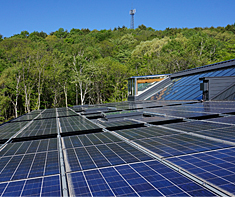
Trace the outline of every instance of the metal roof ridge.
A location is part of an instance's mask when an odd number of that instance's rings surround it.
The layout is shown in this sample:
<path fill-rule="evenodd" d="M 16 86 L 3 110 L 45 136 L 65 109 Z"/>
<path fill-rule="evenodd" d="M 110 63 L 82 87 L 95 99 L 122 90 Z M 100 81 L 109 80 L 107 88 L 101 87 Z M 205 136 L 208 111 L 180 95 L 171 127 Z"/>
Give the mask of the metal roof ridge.
<path fill-rule="evenodd" d="M 173 75 L 179 75 L 180 77 L 180 74 L 184 74 L 184 73 L 197 70 L 207 68 L 216 66 L 221 64 L 225 64 L 231 62 L 235 62 L 235 59 L 232 59 L 224 61 L 211 64 L 202 66 L 200 67 L 193 68 L 177 72 L 176 72 L 172 74 L 171 73 L 171 77 L 176 77 Z M 231 65 L 226 65 L 229 66 Z"/>

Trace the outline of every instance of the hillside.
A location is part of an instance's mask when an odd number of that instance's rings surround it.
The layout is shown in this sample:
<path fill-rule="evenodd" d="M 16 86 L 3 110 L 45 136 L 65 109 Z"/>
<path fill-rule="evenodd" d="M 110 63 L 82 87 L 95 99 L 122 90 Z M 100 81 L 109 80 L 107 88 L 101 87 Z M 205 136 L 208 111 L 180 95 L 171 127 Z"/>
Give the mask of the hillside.
<path fill-rule="evenodd" d="M 171 73 L 186 69 L 193 68 L 217 62 L 235 58 L 235 24 L 224 27 L 196 28 L 172 29 L 168 28 L 163 31 L 159 31 L 142 25 L 135 29 L 128 29 L 125 27 L 119 27 L 112 30 L 105 30 L 73 29 L 69 32 L 62 28 L 48 35 L 43 32 L 31 32 L 24 31 L 9 38 L 3 38 L 0 35 L 0 123 L 28 112 L 34 109 L 69 106 L 81 104 L 95 104 L 99 103 L 123 101 L 127 99 L 127 78 L 131 76 Z"/>

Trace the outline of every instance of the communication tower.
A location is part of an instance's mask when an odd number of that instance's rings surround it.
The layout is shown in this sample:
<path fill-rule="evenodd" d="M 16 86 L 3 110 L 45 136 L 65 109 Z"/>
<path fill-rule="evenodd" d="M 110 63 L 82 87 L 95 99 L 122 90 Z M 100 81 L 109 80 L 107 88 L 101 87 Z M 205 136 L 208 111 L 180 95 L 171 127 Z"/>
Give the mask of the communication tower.
<path fill-rule="evenodd" d="M 134 14 L 136 13 L 136 9 L 131 9 L 133 10 L 129 10 L 131 11 L 129 12 L 131 16 L 131 23 L 130 28 L 133 29 L 134 29 Z"/>

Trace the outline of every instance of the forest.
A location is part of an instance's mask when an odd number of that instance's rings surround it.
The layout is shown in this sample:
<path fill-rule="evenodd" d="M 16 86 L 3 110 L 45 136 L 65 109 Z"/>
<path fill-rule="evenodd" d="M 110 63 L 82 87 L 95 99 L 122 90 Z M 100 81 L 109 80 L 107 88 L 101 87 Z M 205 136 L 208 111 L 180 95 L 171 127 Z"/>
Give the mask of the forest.
<path fill-rule="evenodd" d="M 31 33 L 23 31 L 8 38 L 4 38 L 0 34 L 0 124 L 33 110 L 58 107 L 67 107 L 75 105 L 96 104 L 123 101 L 127 100 L 127 79 L 132 76 L 173 73 L 179 71 L 235 58 L 235 23 L 226 27 L 186 28 L 167 28 L 164 30 L 155 30 L 142 24 L 135 29 L 129 29 L 125 26 L 107 30 L 72 29 L 69 31 L 60 28 L 56 31 L 49 34 L 35 31 Z"/>

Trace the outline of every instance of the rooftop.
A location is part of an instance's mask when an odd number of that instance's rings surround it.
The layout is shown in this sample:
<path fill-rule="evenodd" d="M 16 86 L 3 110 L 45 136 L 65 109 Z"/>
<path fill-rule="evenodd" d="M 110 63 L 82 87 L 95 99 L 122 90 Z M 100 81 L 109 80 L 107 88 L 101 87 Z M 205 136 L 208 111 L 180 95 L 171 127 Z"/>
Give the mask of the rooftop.
<path fill-rule="evenodd" d="M 228 102 L 166 101 L 137 101 L 131 102 L 112 103 L 97 105 L 75 106 L 71 108 L 62 108 L 33 111 L 0 126 L 0 180 L 0 194 L 15 196 L 27 195 L 62 196 L 115 196 L 119 195 L 160 196 L 178 195 L 203 196 L 231 196 L 235 194 L 235 162 L 235 102 Z"/>

